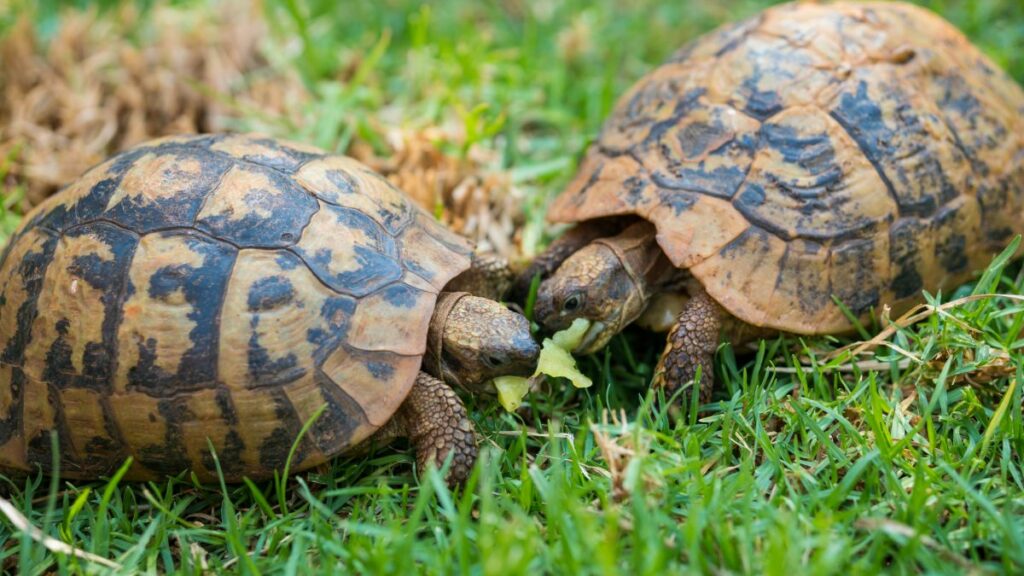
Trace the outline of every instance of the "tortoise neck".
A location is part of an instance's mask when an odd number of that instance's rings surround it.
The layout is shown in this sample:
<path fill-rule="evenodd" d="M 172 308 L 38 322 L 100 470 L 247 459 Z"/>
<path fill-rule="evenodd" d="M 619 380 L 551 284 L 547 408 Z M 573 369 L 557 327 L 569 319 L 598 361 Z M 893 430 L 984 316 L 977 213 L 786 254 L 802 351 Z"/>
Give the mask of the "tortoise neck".
<path fill-rule="evenodd" d="M 470 294 L 466 292 L 450 292 L 446 291 L 439 294 L 429 326 L 427 343 L 424 358 L 423 369 L 431 375 L 437 378 L 443 379 L 443 343 L 444 333 L 450 314 L 460 300 Z"/>
<path fill-rule="evenodd" d="M 672 267 L 657 241 L 657 229 L 648 221 L 641 221 L 631 225 L 615 236 L 599 239 L 594 242 L 603 245 L 610 249 L 634 283 L 641 299 L 645 304 L 653 291 L 652 288 L 660 283 Z"/>

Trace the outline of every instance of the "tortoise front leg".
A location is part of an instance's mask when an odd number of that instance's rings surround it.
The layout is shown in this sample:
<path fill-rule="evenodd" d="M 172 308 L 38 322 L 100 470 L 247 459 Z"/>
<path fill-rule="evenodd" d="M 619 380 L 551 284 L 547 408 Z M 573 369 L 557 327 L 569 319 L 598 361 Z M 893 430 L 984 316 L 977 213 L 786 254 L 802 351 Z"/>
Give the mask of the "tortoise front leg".
<path fill-rule="evenodd" d="M 463 404 L 454 391 L 442 381 L 421 371 L 406 399 L 393 418 L 368 441 L 381 446 L 400 436 L 408 437 L 416 452 L 417 467 L 421 472 L 431 465 L 440 469 L 451 453 L 453 455 L 446 479 L 449 485 L 458 485 L 466 480 L 477 456 L 476 437 L 473 425 Z"/>
<path fill-rule="evenodd" d="M 591 242 L 600 238 L 614 236 L 623 228 L 623 223 L 619 218 L 579 223 L 550 244 L 545 251 L 535 257 L 526 270 L 519 274 L 512 285 L 509 297 L 512 301 L 521 303 L 526 300 L 534 277 L 538 276 L 543 280 L 552 275 L 568 257 Z"/>
<path fill-rule="evenodd" d="M 689 300 L 679 315 L 675 324 L 668 335 L 667 344 L 657 366 L 652 386 L 665 388 L 668 393 L 673 392 L 686 383 L 694 380 L 699 367 L 701 372 L 700 393 L 700 403 L 710 402 L 714 384 L 714 373 L 713 358 L 719 342 L 719 334 L 725 312 L 707 293 L 702 290 Z"/>

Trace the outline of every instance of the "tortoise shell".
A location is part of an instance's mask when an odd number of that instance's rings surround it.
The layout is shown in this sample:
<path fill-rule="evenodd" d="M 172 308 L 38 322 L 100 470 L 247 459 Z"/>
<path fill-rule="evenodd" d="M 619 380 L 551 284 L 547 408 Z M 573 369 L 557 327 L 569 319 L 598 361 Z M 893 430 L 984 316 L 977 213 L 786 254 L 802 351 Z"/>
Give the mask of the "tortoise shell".
<path fill-rule="evenodd" d="M 449 280 L 470 266 L 470 247 L 363 164 L 304 146 L 270 139 L 224 135 L 174 137 L 151 142 L 118 155 L 96 167 L 29 214 L 0 259 L 0 468 L 30 471 L 51 466 L 51 431 L 56 433 L 61 453 L 61 475 L 86 479 L 114 471 L 129 455 L 135 459 L 128 477 L 140 479 L 192 469 L 200 478 L 214 478 L 215 468 L 206 441 L 213 443 L 226 478 L 265 477 L 282 468 L 302 425 L 323 409 L 292 460 L 292 470 L 314 466 L 368 437 L 391 417 L 408 393 L 419 370 L 436 297 Z"/>
<path fill-rule="evenodd" d="M 695 40 L 639 82 L 620 101 L 569 188 L 551 204 L 548 217 L 557 222 L 574 222 L 616 215 L 636 215 L 656 224 L 659 244 L 676 267 L 688 269 L 716 301 L 746 323 L 797 333 L 841 332 L 852 327 L 833 295 L 860 317 L 882 302 L 904 310 L 922 291 L 955 287 L 1024 229 L 1024 92 L 948 23 L 924 9 L 897 3 L 784 4 Z"/>

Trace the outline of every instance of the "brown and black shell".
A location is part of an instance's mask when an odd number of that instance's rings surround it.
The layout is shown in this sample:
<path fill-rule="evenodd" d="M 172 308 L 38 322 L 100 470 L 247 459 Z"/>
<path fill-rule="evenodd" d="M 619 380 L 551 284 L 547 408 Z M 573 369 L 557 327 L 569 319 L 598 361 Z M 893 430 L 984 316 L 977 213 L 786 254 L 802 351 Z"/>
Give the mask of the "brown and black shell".
<path fill-rule="evenodd" d="M 470 266 L 470 248 L 464 240 L 442 227 L 381 177 L 354 160 L 296 144 L 266 138 L 222 135 L 174 137 L 151 142 L 116 156 L 93 169 L 28 215 L 0 258 L 0 469 L 30 471 L 51 466 L 51 434 L 59 440 L 61 475 L 86 479 L 113 472 L 129 455 L 135 460 L 128 477 L 140 479 L 192 470 L 201 478 L 214 478 L 215 470 L 207 442 L 212 443 L 228 480 L 265 477 L 282 468 L 301 427 L 322 409 L 293 459 L 292 470 L 312 467 L 362 441 L 390 418 L 407 395 L 418 372 L 437 295 L 451 278 Z"/>
<path fill-rule="evenodd" d="M 784 4 L 695 40 L 639 82 L 619 102 L 572 184 L 551 206 L 548 218 L 563 223 L 617 215 L 638 215 L 656 224 L 659 243 L 676 267 L 688 269 L 726 310 L 749 324 L 798 333 L 831 333 L 851 328 L 834 296 L 859 316 L 884 303 L 901 310 L 919 298 L 921 290 L 949 289 L 966 280 L 1024 228 L 1024 91 L 948 23 L 925 9 L 899 3 Z"/>

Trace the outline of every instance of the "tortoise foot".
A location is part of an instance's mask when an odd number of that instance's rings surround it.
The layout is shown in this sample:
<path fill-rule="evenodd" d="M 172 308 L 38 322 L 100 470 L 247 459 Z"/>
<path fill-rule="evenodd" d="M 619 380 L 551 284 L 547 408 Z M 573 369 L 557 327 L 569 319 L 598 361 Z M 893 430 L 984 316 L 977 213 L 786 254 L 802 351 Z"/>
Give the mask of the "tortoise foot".
<path fill-rule="evenodd" d="M 401 409 L 401 418 L 410 441 L 415 449 L 418 470 L 422 471 L 431 466 L 441 469 L 450 456 L 451 460 L 446 479 L 450 487 L 460 484 L 467 479 L 478 454 L 474 427 L 462 402 L 451 388 L 439 379 L 421 372 Z"/>
<path fill-rule="evenodd" d="M 700 371 L 700 400 L 702 404 L 710 401 L 714 385 L 714 371 L 713 358 L 717 347 L 722 320 L 722 309 L 702 290 L 690 300 L 679 315 L 675 324 L 669 333 L 665 349 L 656 368 L 652 386 L 664 388 L 669 395 L 686 384 L 695 380 Z"/>

